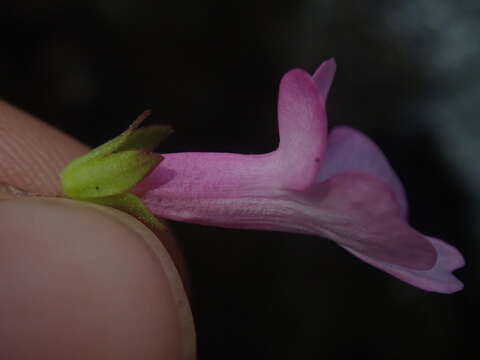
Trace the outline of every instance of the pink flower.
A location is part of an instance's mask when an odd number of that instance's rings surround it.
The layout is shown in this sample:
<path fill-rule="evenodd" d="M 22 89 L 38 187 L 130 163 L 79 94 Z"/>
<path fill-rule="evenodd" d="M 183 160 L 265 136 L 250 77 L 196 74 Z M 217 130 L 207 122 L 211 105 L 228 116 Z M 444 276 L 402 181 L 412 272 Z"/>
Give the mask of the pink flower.
<path fill-rule="evenodd" d="M 327 120 L 325 102 L 336 68 L 334 60 L 323 62 L 312 77 L 299 68 L 288 72 L 282 79 L 279 92 L 278 115 L 280 142 L 276 151 L 259 155 L 246 155 L 226 153 L 185 153 L 163 154 L 164 160 L 136 187 L 135 192 L 141 195 L 147 207 L 156 215 L 164 218 L 201 224 L 244 229 L 260 229 L 308 234 L 329 238 L 362 260 L 410 284 L 429 291 L 449 293 L 461 290 L 464 285 L 450 272 L 464 265 L 464 258 L 455 248 L 438 239 L 423 235 L 409 226 L 406 220 L 407 203 L 402 185 L 379 148 L 363 134 L 349 127 L 337 127 L 327 135 Z"/>

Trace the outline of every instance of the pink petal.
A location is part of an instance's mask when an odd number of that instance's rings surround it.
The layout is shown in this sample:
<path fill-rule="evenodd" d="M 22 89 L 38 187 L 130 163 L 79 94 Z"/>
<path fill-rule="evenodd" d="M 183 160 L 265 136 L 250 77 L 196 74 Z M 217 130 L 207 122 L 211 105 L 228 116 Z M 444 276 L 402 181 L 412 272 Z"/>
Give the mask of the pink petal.
<path fill-rule="evenodd" d="M 275 160 L 284 171 L 281 172 L 283 187 L 294 190 L 302 190 L 313 182 L 319 169 L 326 147 L 327 123 L 324 102 L 318 95 L 318 89 L 309 74 L 301 70 L 297 69 L 289 72 L 283 77 L 280 85 L 278 109 L 278 117 L 280 141 Z"/>
<path fill-rule="evenodd" d="M 242 159 L 230 157 L 234 154 L 216 154 L 187 153 L 183 154 L 166 154 L 163 162 L 154 172 L 155 181 L 162 182 L 162 175 L 167 181 L 142 195 L 145 203 L 156 215 L 174 220 L 226 227 L 297 232 L 329 237 L 340 244 L 382 261 L 417 270 L 430 268 L 436 262 L 436 255 L 432 246 L 419 234 L 408 226 L 401 216 L 399 208 L 392 194 L 385 184 L 363 174 L 340 174 L 303 192 L 287 191 L 258 181 L 264 168 L 254 166 L 260 173 L 257 177 L 252 169 L 246 166 L 248 157 Z M 238 181 L 238 177 L 222 170 L 228 163 L 239 165 L 229 168 L 241 176 L 242 180 Z M 242 164 L 248 172 L 244 175 L 237 171 Z M 211 172 L 213 168 L 217 170 L 214 177 Z M 251 166 L 256 158 L 251 158 Z M 176 174 L 169 178 L 171 172 Z M 260 158 L 261 162 L 268 158 Z"/>
<path fill-rule="evenodd" d="M 188 153 L 164 154 L 164 161 L 133 190 L 141 196 L 155 215 L 165 218 L 202 224 L 245 229 L 259 229 L 303 233 L 330 238 L 358 257 L 414 285 L 433 291 L 446 292 L 460 289 L 458 281 L 450 272 L 464 264 L 461 256 L 455 249 L 438 240 L 426 237 L 409 227 L 405 220 L 406 200 L 401 184 L 378 147 L 362 134 L 350 128 L 338 128 L 326 139 L 325 97 L 329 90 L 335 69 L 335 62 L 324 62 L 313 78 L 301 70 L 291 70 L 281 81 L 278 109 L 280 141 L 279 148 L 271 153 L 259 155 L 249 155 L 214 153 Z"/>
<path fill-rule="evenodd" d="M 249 195 L 260 195 L 265 192 L 265 184 L 270 182 L 272 187 L 281 186 L 281 177 L 272 180 L 272 174 L 278 173 L 281 168 L 277 162 L 273 161 L 275 157 L 274 153 L 259 155 L 246 155 L 226 153 L 192 153 L 161 154 L 165 159 L 144 179 L 135 187 L 134 192 L 147 198 L 172 199 L 189 199 L 222 198 L 227 197 L 234 198 Z"/>
<path fill-rule="evenodd" d="M 159 166 L 136 187 L 135 192 L 140 194 L 162 185 L 161 194 L 168 197 L 170 193 L 174 196 L 187 197 L 219 197 L 231 192 L 237 195 L 247 192 L 251 194 L 259 189 L 268 193 L 268 189 L 281 188 L 295 190 L 302 190 L 311 184 L 317 175 L 326 146 L 326 117 L 324 105 L 318 95 L 318 91 L 310 76 L 302 70 L 292 70 L 285 75 L 280 83 L 278 110 L 280 142 L 277 150 L 268 154 L 254 155 L 247 155 L 223 153 L 188 153 L 164 154 L 164 159 Z"/>
<path fill-rule="evenodd" d="M 384 155 L 377 145 L 373 143 L 370 139 L 360 132 L 349 127 L 342 126 L 334 129 L 328 136 L 328 144 L 324 162 L 318 175 L 316 181 L 321 182 L 339 173 L 354 172 L 369 174 L 389 184 L 401 208 L 402 216 L 406 217 L 408 206 L 403 186 Z"/>
<path fill-rule="evenodd" d="M 370 257 L 344 246 L 345 249 L 364 261 L 380 269 L 405 282 L 422 289 L 440 293 L 451 293 L 459 291 L 463 289 L 463 283 L 454 276 L 451 272 L 466 265 L 464 259 L 458 250 L 441 240 L 435 238 L 424 236 L 435 249 L 437 253 L 437 260 L 434 266 L 430 269 L 424 271 L 407 269 L 392 264 L 386 263 Z"/>
<path fill-rule="evenodd" d="M 324 101 L 326 101 L 330 88 L 333 82 L 334 77 L 336 70 L 336 64 L 334 59 L 330 59 L 323 62 L 317 69 L 312 77 L 314 82 L 318 88 L 321 96 Z"/>

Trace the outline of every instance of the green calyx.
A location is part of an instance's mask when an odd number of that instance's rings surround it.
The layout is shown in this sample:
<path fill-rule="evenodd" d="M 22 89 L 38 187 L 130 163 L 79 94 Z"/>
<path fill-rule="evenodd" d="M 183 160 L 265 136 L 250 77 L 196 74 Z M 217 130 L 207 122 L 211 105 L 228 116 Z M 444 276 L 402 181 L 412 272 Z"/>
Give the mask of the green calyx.
<path fill-rule="evenodd" d="M 153 126 L 137 129 L 143 120 L 150 115 L 150 111 L 145 111 L 120 135 L 82 156 L 71 161 L 60 173 L 60 178 L 65 196 L 72 199 L 87 201 L 113 207 L 128 213 L 156 230 L 164 227 L 145 206 L 139 198 L 128 191 L 154 169 L 163 159 L 160 155 L 150 152 L 173 131 L 169 126 Z"/>

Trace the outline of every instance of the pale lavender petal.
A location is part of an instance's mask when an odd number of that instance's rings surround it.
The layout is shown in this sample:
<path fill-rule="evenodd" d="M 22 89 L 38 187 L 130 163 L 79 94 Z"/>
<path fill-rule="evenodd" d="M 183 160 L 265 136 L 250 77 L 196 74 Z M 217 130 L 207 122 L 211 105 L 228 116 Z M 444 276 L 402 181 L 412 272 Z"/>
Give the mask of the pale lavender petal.
<path fill-rule="evenodd" d="M 464 266 L 465 262 L 463 257 L 457 249 L 441 240 L 434 238 L 425 236 L 435 249 L 437 253 L 437 260 L 434 266 L 430 269 L 422 271 L 403 268 L 399 266 L 383 262 L 377 259 L 373 258 L 344 246 L 345 249 L 359 258 L 373 266 L 378 268 L 403 281 L 419 288 L 429 291 L 441 293 L 451 293 L 459 291 L 463 289 L 463 283 L 452 274 L 453 271 Z"/>
<path fill-rule="evenodd" d="M 410 269 L 423 270 L 428 269 L 434 265 L 436 260 L 436 253 L 431 244 L 419 233 L 410 227 L 401 215 L 401 210 L 390 187 L 385 183 L 370 175 L 361 173 L 342 173 L 334 176 L 323 182 L 312 185 L 310 189 L 301 195 L 311 202 L 312 209 L 317 209 L 316 217 L 319 227 L 316 234 L 326 233 L 329 238 L 334 240 L 341 245 L 348 247 L 373 258 Z"/>
<path fill-rule="evenodd" d="M 372 175 L 389 184 L 401 208 L 403 217 L 406 217 L 408 207 L 404 189 L 400 181 L 379 147 L 366 136 L 353 128 L 342 126 L 333 129 L 328 137 L 328 143 L 325 158 L 320 171 L 317 176 L 316 182 L 323 181 L 337 174 L 347 172 L 358 172 Z"/>
<path fill-rule="evenodd" d="M 336 70 L 336 64 L 334 59 L 330 59 L 323 62 L 317 69 L 312 77 L 314 81 L 320 92 L 320 95 L 324 101 L 326 101 L 329 91 L 333 82 Z"/>

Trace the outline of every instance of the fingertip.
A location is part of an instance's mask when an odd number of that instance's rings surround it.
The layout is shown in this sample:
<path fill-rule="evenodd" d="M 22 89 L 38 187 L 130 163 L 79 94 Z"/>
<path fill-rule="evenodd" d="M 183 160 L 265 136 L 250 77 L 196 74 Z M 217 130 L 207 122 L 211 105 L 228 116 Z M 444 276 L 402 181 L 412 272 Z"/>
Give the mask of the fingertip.
<path fill-rule="evenodd" d="M 0 357 L 13 360 L 34 358 L 63 359 L 193 359 L 195 355 L 195 339 L 191 314 L 179 275 L 170 257 L 160 241 L 145 227 L 133 218 L 113 209 L 62 199 L 29 199 L 0 200 L 0 226 L 3 230 L 0 245 L 0 279 L 3 289 L 0 301 L 0 313 L 4 314 L 0 328 L 1 347 Z"/>
<path fill-rule="evenodd" d="M 88 147 L 78 141 L 27 113 L 5 102 L 0 100 L 0 183 L 7 183 L 28 191 L 48 195 L 56 195 L 60 193 L 60 185 L 58 174 L 65 165 L 74 158 L 79 156 L 88 151 Z"/>

